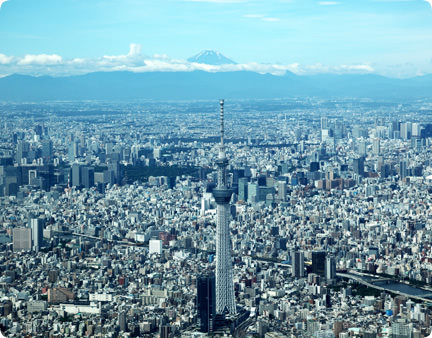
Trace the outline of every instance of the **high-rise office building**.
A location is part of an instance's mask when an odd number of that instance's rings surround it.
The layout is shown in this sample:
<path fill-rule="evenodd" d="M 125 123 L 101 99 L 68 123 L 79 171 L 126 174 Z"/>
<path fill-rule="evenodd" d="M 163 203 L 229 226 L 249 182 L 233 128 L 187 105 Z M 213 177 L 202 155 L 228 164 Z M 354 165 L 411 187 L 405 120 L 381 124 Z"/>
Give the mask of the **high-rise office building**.
<path fill-rule="evenodd" d="M 325 272 L 325 276 L 327 280 L 331 280 L 335 278 L 336 276 L 336 261 L 334 257 L 327 257 L 326 259 Z"/>
<path fill-rule="evenodd" d="M 26 158 L 28 156 L 30 149 L 29 143 L 23 140 L 19 140 L 21 141 L 18 141 L 16 153 L 16 160 L 19 165 L 25 157 Z"/>
<path fill-rule="evenodd" d="M 52 158 L 53 148 L 53 143 L 51 140 L 47 139 L 46 139 L 42 141 L 42 150 L 41 154 L 43 159 L 48 161 Z"/>
<path fill-rule="evenodd" d="M 122 178 L 122 170 L 119 162 L 117 161 L 110 161 L 106 164 L 108 164 L 108 170 L 114 179 L 114 182 L 112 183 L 117 183 L 117 184 L 121 183 Z"/>
<path fill-rule="evenodd" d="M 81 183 L 84 187 L 85 188 L 90 188 L 94 186 L 94 168 L 92 167 L 87 167 L 87 166 L 81 168 Z"/>
<path fill-rule="evenodd" d="M 247 201 L 250 203 L 256 203 L 258 200 L 258 191 L 259 187 L 257 183 L 250 182 L 248 183 L 247 192 Z"/>
<path fill-rule="evenodd" d="M 214 275 L 205 275 L 197 277 L 197 304 L 198 320 L 199 330 L 202 332 L 211 332 L 214 330 L 214 326 L 216 314 L 216 308 L 215 279 Z"/>
<path fill-rule="evenodd" d="M 13 231 L 13 250 L 16 251 L 22 251 L 31 250 L 32 244 L 31 228 L 20 227 L 18 228 L 14 228 Z"/>
<path fill-rule="evenodd" d="M 422 128 L 421 124 L 417 123 L 412 123 L 412 137 L 421 137 L 421 134 Z"/>
<path fill-rule="evenodd" d="M 312 254 L 312 272 L 321 276 L 325 276 L 325 270 L 326 252 L 324 251 L 313 251 Z"/>
<path fill-rule="evenodd" d="M 242 201 L 247 201 L 248 195 L 248 178 L 246 177 L 241 177 L 243 178 L 239 178 L 238 185 L 238 199 Z"/>
<path fill-rule="evenodd" d="M 82 181 L 81 174 L 81 166 L 78 164 L 73 164 L 71 169 L 72 173 L 72 186 L 80 187 Z"/>
<path fill-rule="evenodd" d="M 127 330 L 126 312 L 124 310 L 118 313 L 118 320 L 119 330 L 122 332 L 126 332 Z"/>
<path fill-rule="evenodd" d="M 381 149 L 380 138 L 377 138 L 373 140 L 373 153 L 376 155 L 380 155 L 381 153 Z"/>
<path fill-rule="evenodd" d="M 107 142 L 105 145 L 105 152 L 106 154 L 110 154 L 114 152 L 114 144 L 111 142 Z"/>
<path fill-rule="evenodd" d="M 389 138 L 394 139 L 399 137 L 400 133 L 400 122 L 398 121 L 391 121 L 389 125 Z"/>
<path fill-rule="evenodd" d="M 321 117 L 321 129 L 328 129 L 328 118 L 326 117 Z"/>
<path fill-rule="evenodd" d="M 277 195 L 278 193 L 278 199 L 281 201 L 286 201 L 287 197 L 287 193 L 288 189 L 287 190 L 287 185 L 286 183 L 282 181 L 278 181 L 277 184 L 278 190 Z"/>
<path fill-rule="evenodd" d="M 345 135 L 344 130 L 344 125 L 343 121 L 336 121 L 334 127 L 334 138 L 337 139 L 343 139 Z"/>
<path fill-rule="evenodd" d="M 217 204 L 217 217 L 216 240 L 216 314 L 222 314 L 226 313 L 235 314 L 236 310 L 233 279 L 233 273 L 231 253 L 231 243 L 229 227 L 230 213 L 230 208 L 229 203 L 232 195 L 232 191 L 227 184 L 227 169 L 228 161 L 226 157 L 224 142 L 224 100 L 220 100 L 220 117 L 221 141 L 217 163 L 218 168 L 217 173 L 218 178 L 217 186 L 213 191 L 213 195 Z"/>
<path fill-rule="evenodd" d="M 170 336 L 170 326 L 168 325 L 161 325 L 159 328 L 159 337 L 162 338 L 169 338 Z"/>
<path fill-rule="evenodd" d="M 43 239 L 43 227 L 44 223 L 43 219 L 39 218 L 33 218 L 30 220 L 32 239 L 32 247 L 34 251 L 39 251 L 40 247 L 42 247 Z"/>
<path fill-rule="evenodd" d="M 79 158 L 79 145 L 78 141 L 73 141 L 73 142 L 69 144 L 68 149 L 68 157 L 70 162 L 73 162 L 78 156 Z"/>
<path fill-rule="evenodd" d="M 352 127 L 352 134 L 353 138 L 357 139 L 361 137 L 366 138 L 368 137 L 368 130 L 362 126 L 356 125 Z"/>
<path fill-rule="evenodd" d="M 300 251 L 292 251 L 291 255 L 292 263 L 292 277 L 299 278 L 305 277 L 304 276 L 304 252 Z"/>
<path fill-rule="evenodd" d="M 353 171 L 360 176 L 363 176 L 364 174 L 364 157 L 359 157 L 361 158 L 357 158 L 353 159 Z"/>
<path fill-rule="evenodd" d="M 407 140 L 411 138 L 412 132 L 412 126 L 411 122 L 402 122 L 404 123 L 400 123 L 400 136 L 403 140 Z"/>
<path fill-rule="evenodd" d="M 363 141 L 359 141 L 357 145 L 357 152 L 359 155 L 359 156 L 363 157 L 367 156 L 367 144 L 366 142 L 362 140 Z"/>
<path fill-rule="evenodd" d="M 408 165 L 407 160 L 401 160 L 399 164 L 399 177 L 403 179 L 404 178 L 407 176 L 408 172 Z"/>
<path fill-rule="evenodd" d="M 327 117 L 321 117 L 321 139 L 323 142 L 327 140 L 331 136 L 331 131 L 329 130 L 328 119 Z"/>

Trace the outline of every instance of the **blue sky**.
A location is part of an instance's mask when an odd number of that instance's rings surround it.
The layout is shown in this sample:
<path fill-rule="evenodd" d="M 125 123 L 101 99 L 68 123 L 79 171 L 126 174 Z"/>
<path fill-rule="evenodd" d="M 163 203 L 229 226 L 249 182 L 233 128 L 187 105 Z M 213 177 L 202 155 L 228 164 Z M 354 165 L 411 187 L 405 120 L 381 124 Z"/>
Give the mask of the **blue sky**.
<path fill-rule="evenodd" d="M 302 74 L 324 73 L 369 72 L 395 77 L 405 77 L 432 73 L 432 6 L 424 0 L 358 0 L 342 1 L 282 0 L 122 0 L 7 0 L 0 0 L 0 75 L 16 73 L 64 75 L 99 70 L 111 70 L 120 69 L 138 71 L 161 70 L 185 70 L 202 69 L 211 71 L 245 69 L 278 74 L 287 70 Z M 189 64 L 185 59 L 205 49 L 217 50 L 240 64 L 235 67 L 207 67 Z"/>

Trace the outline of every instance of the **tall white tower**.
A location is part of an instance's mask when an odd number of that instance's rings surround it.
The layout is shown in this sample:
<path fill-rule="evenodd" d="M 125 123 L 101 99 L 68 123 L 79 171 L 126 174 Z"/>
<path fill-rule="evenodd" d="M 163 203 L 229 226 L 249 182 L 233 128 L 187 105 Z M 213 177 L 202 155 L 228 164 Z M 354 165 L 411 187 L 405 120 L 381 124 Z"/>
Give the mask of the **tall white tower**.
<path fill-rule="evenodd" d="M 231 198 L 232 192 L 227 183 L 227 168 L 228 162 L 225 151 L 224 142 L 224 100 L 220 100 L 220 119 L 221 141 L 217 163 L 218 169 L 218 180 L 216 189 L 213 190 L 213 195 L 217 204 L 217 217 L 216 240 L 216 313 L 221 314 L 225 313 L 236 314 L 235 297 L 234 293 L 233 274 L 231 251 L 231 243 L 229 226 L 230 220 L 230 208 L 229 203 Z"/>

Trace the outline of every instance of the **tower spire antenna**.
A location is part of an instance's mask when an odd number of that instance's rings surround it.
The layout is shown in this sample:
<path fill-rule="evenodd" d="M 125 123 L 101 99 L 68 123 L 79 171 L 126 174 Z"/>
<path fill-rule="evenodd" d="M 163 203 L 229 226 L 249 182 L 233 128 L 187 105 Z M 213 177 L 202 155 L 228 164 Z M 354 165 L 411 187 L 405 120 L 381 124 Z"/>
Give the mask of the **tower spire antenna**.
<path fill-rule="evenodd" d="M 227 156 L 225 154 L 224 139 L 224 99 L 220 99 L 220 143 L 219 159 L 223 159 Z"/>
<path fill-rule="evenodd" d="M 221 99 L 220 102 L 220 125 L 221 141 L 221 145 L 223 148 L 224 144 L 224 99 Z"/>

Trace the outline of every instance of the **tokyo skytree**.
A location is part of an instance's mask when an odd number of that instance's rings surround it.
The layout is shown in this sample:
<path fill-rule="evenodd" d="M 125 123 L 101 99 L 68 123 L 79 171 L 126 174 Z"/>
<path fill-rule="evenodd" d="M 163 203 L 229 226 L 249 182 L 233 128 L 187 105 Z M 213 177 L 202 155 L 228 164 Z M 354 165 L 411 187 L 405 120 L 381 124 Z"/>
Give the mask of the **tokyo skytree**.
<path fill-rule="evenodd" d="M 220 100 L 220 124 L 221 140 L 217 162 L 217 186 L 213 191 L 213 195 L 217 204 L 216 250 L 216 314 L 236 314 L 236 310 L 233 279 L 233 271 L 231 253 L 231 244 L 229 224 L 230 222 L 230 207 L 229 203 L 231 198 L 232 192 L 227 183 L 227 169 L 228 161 L 226 157 L 224 142 L 224 100 Z"/>

